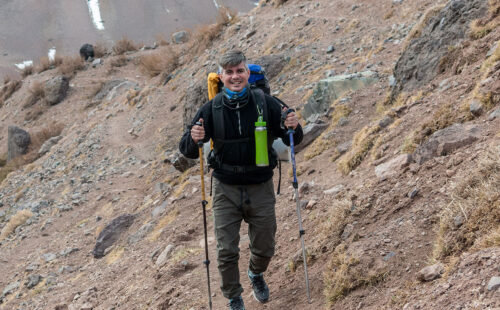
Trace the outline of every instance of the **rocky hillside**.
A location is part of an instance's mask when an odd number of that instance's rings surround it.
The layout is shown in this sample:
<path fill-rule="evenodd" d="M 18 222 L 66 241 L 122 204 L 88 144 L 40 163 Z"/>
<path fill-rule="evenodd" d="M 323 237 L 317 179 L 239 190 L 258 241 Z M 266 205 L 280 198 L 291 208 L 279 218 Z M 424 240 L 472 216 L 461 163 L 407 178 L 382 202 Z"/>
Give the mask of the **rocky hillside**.
<path fill-rule="evenodd" d="M 133 42 L 122 41 L 102 52 L 102 57 L 88 63 L 69 57 L 25 73 L 24 80 L 6 79 L 0 91 L 0 181 L 0 309 L 208 309 L 199 168 L 178 154 L 177 145 L 186 123 L 206 97 L 206 74 L 215 69 L 217 54 L 240 47 L 253 62 L 265 65 L 274 94 L 299 111 L 306 135 L 296 157 L 312 299 L 310 305 L 307 300 L 289 162 L 282 165 L 282 192 L 277 198 L 277 252 L 266 275 L 271 291 L 271 300 L 263 306 L 252 299 L 249 281 L 242 276 L 246 309 L 499 309 L 500 264 L 500 61 L 499 0 L 408 1 L 404 0 L 364 1 L 360 0 L 264 1 L 250 13 L 230 19 L 221 13 L 217 24 L 203 27 L 178 44 L 166 43 L 137 49 Z M 219 292 L 211 212 L 209 208 L 209 256 L 214 309 L 225 309 L 227 302 Z M 249 255 L 245 224 L 242 228 L 240 270 L 246 270 Z"/>

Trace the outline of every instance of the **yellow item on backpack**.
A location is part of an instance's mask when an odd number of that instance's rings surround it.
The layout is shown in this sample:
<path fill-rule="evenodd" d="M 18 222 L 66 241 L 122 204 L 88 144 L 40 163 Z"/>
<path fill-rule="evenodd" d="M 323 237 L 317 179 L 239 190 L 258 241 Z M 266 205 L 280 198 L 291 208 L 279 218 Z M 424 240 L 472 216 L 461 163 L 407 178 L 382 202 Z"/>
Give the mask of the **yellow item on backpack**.
<path fill-rule="evenodd" d="M 209 100 L 212 100 L 219 92 L 219 85 L 220 81 L 219 77 L 217 73 L 212 72 L 210 73 L 209 73 L 207 78 L 208 88 L 208 94 Z"/>

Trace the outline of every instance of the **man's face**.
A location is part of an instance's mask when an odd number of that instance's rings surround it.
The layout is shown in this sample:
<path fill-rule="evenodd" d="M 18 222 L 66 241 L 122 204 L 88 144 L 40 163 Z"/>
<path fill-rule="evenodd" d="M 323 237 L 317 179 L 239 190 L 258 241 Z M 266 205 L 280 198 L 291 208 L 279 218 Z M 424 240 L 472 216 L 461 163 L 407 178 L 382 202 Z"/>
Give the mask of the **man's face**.
<path fill-rule="evenodd" d="M 243 62 L 239 64 L 234 66 L 229 66 L 223 69 L 219 76 L 225 87 L 234 92 L 239 92 L 245 88 L 248 82 L 250 74 L 249 69 L 248 71 Z"/>

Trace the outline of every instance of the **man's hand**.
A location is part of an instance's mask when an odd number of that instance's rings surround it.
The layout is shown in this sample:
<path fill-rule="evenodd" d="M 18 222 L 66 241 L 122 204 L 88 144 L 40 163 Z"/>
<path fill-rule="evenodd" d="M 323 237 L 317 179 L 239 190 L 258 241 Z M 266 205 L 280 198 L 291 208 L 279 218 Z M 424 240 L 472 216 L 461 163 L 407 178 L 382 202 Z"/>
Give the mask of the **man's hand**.
<path fill-rule="evenodd" d="M 201 126 L 199 125 L 194 125 L 191 130 L 191 137 L 195 143 L 198 143 L 199 141 L 204 139 L 205 135 L 205 133 L 203 125 L 203 120 L 201 117 L 198 122 L 202 124 Z"/>
<path fill-rule="evenodd" d="M 292 112 L 288 113 L 286 118 L 284 122 L 284 125 L 288 128 L 295 130 L 299 123 L 298 117 L 295 112 Z M 288 108 L 284 107 L 282 112 L 286 112 Z"/>

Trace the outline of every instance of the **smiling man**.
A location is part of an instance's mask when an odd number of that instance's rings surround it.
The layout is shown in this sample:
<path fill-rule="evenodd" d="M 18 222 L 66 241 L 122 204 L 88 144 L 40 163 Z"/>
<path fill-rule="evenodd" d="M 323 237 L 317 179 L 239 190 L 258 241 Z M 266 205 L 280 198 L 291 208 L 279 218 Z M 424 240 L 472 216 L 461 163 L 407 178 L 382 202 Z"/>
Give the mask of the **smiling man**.
<path fill-rule="evenodd" d="M 286 145 L 290 144 L 287 128 L 295 129 L 294 139 L 295 145 L 301 142 L 303 134 L 295 112 L 288 113 L 282 122 L 282 109 L 277 100 L 258 89 L 251 89 L 248 83 L 250 75 L 245 56 L 241 51 L 233 50 L 221 56 L 219 60 L 220 72 L 219 77 L 224 85 L 223 90 L 212 100 L 203 105 L 194 118 L 190 127 L 184 134 L 180 142 L 179 149 L 187 158 L 197 158 L 199 154 L 197 143 L 201 141 L 206 142 L 212 137 L 214 144 L 214 148 L 209 157 L 209 165 L 213 170 L 214 181 L 213 186 L 213 206 L 215 235 L 217 242 L 217 257 L 223 295 L 229 299 L 229 308 L 235 310 L 245 309 L 241 295 L 243 291 L 238 270 L 240 230 L 242 219 L 248 224 L 249 245 L 251 254 L 247 274 L 253 289 L 253 296 L 261 303 L 267 302 L 269 298 L 269 289 L 263 276 L 274 253 L 276 226 L 274 187 L 272 177 L 274 168 L 277 164 L 277 156 L 271 146 L 273 139 L 281 138 Z M 255 132 L 264 127 L 267 131 L 267 165 L 256 162 L 256 149 L 262 147 L 255 137 Z"/>

